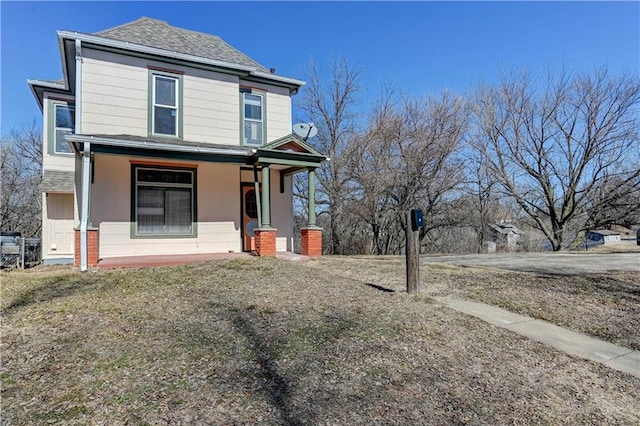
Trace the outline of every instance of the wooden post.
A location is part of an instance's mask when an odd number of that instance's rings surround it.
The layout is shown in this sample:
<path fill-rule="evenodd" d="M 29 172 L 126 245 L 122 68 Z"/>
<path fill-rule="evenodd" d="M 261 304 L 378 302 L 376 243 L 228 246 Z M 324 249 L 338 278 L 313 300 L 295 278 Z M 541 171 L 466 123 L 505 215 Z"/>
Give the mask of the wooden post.
<path fill-rule="evenodd" d="M 21 269 L 25 270 L 25 249 L 26 247 L 25 242 L 25 238 L 23 237 L 21 237 L 21 249 L 20 253 L 21 261 Z"/>
<path fill-rule="evenodd" d="M 419 293 L 419 261 L 418 238 L 418 231 L 413 231 L 412 224 L 411 211 L 407 212 L 406 231 L 406 266 L 407 288 L 408 294 L 415 295 Z"/>

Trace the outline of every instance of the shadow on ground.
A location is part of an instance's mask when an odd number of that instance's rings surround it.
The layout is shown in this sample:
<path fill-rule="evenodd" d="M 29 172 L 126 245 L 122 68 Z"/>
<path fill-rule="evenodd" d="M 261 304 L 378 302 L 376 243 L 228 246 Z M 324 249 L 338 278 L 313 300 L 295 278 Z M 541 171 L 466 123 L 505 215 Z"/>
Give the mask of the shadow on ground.
<path fill-rule="evenodd" d="M 2 312 L 8 313 L 33 304 L 52 301 L 53 300 L 91 292 L 98 290 L 104 291 L 113 287 L 116 284 L 110 280 L 98 279 L 92 275 L 78 274 L 66 274 L 61 276 L 50 277 L 44 280 L 37 286 L 20 293 L 6 301 L 3 301 Z"/>

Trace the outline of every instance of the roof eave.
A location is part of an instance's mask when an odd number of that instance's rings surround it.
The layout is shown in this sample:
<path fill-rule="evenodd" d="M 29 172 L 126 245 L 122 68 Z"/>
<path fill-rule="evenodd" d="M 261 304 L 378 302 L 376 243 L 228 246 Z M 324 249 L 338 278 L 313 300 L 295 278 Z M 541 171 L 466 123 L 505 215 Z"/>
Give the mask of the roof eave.
<path fill-rule="evenodd" d="M 35 79 L 28 79 L 27 82 L 29 85 L 34 86 L 34 85 L 49 88 L 61 90 L 68 90 L 68 89 L 65 84 L 61 83 L 57 83 L 52 81 L 41 80 Z"/>
<path fill-rule="evenodd" d="M 275 80 L 287 84 L 294 86 L 298 89 L 302 87 L 307 83 L 304 81 L 289 77 L 277 75 L 256 70 L 251 73 L 253 75 L 259 78 L 270 80 Z"/>
<path fill-rule="evenodd" d="M 285 76 L 277 75 L 262 71 L 256 67 L 252 67 L 213 59 L 156 48 L 134 43 L 107 38 L 89 34 L 65 30 L 59 30 L 57 33 L 61 43 L 63 62 L 65 59 L 63 43 L 62 39 L 77 39 L 83 42 L 119 49 L 142 53 L 155 56 L 165 57 L 212 66 L 235 71 L 246 77 L 253 77 L 289 87 L 292 92 L 297 92 L 306 82 Z"/>
<path fill-rule="evenodd" d="M 53 82 L 34 79 L 28 79 L 27 82 L 33 94 L 36 99 L 41 110 L 43 110 L 44 100 L 44 92 L 48 89 L 61 93 L 70 94 L 68 89 L 65 84 L 57 83 Z"/>
<path fill-rule="evenodd" d="M 58 43 L 60 52 L 62 69 L 63 73 L 63 79 L 67 88 L 70 86 L 69 79 L 68 66 L 66 58 L 64 39 L 60 36 L 58 31 Z"/>

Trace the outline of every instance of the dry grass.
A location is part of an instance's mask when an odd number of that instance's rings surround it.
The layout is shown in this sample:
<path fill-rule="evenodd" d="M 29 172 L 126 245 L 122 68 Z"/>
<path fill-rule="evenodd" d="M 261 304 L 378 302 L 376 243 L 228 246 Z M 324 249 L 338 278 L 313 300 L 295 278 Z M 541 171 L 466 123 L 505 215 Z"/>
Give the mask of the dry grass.
<path fill-rule="evenodd" d="M 607 254 L 610 253 L 640 253 L 640 245 L 637 244 L 635 240 L 625 240 L 620 242 L 614 243 L 604 244 L 589 248 L 588 252 L 593 253 Z"/>
<path fill-rule="evenodd" d="M 462 267 L 440 263 L 422 264 L 421 272 L 422 294 L 432 297 L 454 297 L 474 300 L 501 307 L 514 312 L 549 321 L 558 325 L 636 350 L 640 350 L 640 273 L 623 272 L 566 276 L 562 275 L 545 275 L 533 273 L 502 271 L 485 268 Z M 404 258 L 400 257 L 325 257 L 314 264 L 337 272 L 343 275 L 400 291 L 405 289 Z"/>
<path fill-rule="evenodd" d="M 640 379 L 564 354 L 514 334 L 444 308 L 429 297 L 410 298 L 401 291 L 380 291 L 386 288 L 401 290 L 401 262 L 398 258 L 364 259 L 329 258 L 302 264 L 272 259 L 219 261 L 179 267 L 105 271 L 83 274 L 45 268 L 32 272 L 2 274 L 2 420 L 8 424 L 40 424 L 56 422 L 67 424 L 366 424 L 496 424 L 515 423 L 632 424 L 640 422 Z M 433 279 L 431 296 L 471 291 L 468 285 L 458 287 L 455 276 L 472 283 L 475 274 L 442 264 L 422 275 Z"/>

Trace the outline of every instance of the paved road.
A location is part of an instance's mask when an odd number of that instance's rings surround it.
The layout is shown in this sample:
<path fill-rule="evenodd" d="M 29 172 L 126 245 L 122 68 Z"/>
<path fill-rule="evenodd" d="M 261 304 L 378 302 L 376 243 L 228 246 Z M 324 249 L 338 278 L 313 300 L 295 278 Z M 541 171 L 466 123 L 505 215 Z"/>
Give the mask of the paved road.
<path fill-rule="evenodd" d="M 551 274 L 576 275 L 587 273 L 594 273 L 620 271 L 640 272 L 640 253 L 615 253 L 607 254 L 566 252 L 560 253 L 544 252 L 546 253 L 513 253 L 466 255 L 436 256 L 421 256 L 421 263 L 444 263 L 465 266 L 480 266 L 500 269 Z"/>

